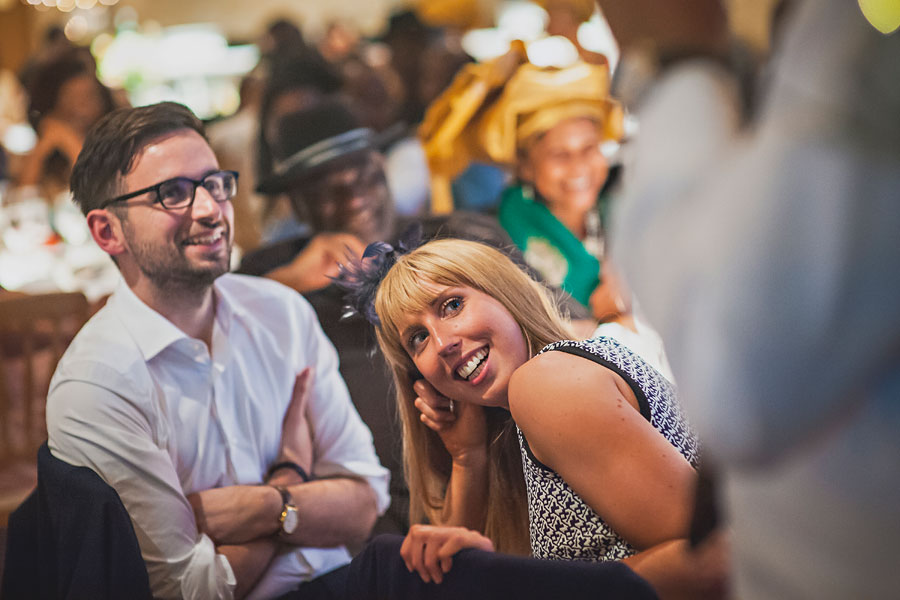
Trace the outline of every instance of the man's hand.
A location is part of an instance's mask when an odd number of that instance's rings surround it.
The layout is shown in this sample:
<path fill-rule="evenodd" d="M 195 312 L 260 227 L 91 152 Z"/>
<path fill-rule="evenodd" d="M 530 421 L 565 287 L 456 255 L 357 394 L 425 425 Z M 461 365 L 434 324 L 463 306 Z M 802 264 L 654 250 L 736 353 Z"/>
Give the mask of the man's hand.
<path fill-rule="evenodd" d="M 461 527 L 440 527 L 416 524 L 411 527 L 401 547 L 400 553 L 409 571 L 415 570 L 425 582 L 441 583 L 444 575 L 452 569 L 452 556 L 464 548 L 475 548 L 491 552 L 495 551 L 491 540 L 475 531 Z"/>
<path fill-rule="evenodd" d="M 307 367 L 296 377 L 292 398 L 283 420 L 281 447 L 276 463 L 288 461 L 298 464 L 307 474 L 311 475 L 314 461 L 314 446 L 312 438 L 312 432 L 307 413 L 309 396 L 312 390 L 314 373 L 312 367 Z M 288 485 L 299 483 L 299 474 L 289 469 L 282 469 L 273 474 L 268 483 L 275 485 Z"/>
<path fill-rule="evenodd" d="M 237 485 L 206 490 L 188 495 L 187 499 L 193 508 L 199 531 L 208 535 L 217 546 L 223 544 L 243 544 L 274 533 L 278 527 L 277 515 L 281 509 L 282 501 L 279 492 L 270 486 L 257 486 Z"/>
<path fill-rule="evenodd" d="M 266 276 L 289 286 L 302 293 L 327 287 L 339 273 L 338 263 L 347 263 L 349 257 L 360 259 L 365 249 L 364 244 L 355 236 L 345 233 L 321 233 L 314 236 L 303 250 L 288 264 L 270 272 Z"/>
<path fill-rule="evenodd" d="M 188 500 L 193 507 L 199 530 L 207 534 L 217 544 L 242 544 L 274 533 L 277 529 L 277 516 L 282 504 L 280 493 L 271 486 L 249 486 L 237 485 L 206 490 L 189 495 Z M 281 448 L 277 462 L 289 461 L 298 464 L 309 474 L 312 469 L 314 452 L 311 432 L 306 413 L 309 395 L 312 388 L 313 370 L 308 367 L 297 376 L 291 401 L 283 421 Z M 272 485 L 292 485 L 300 483 L 299 475 L 291 469 L 283 469 L 276 472 L 269 481 Z"/>

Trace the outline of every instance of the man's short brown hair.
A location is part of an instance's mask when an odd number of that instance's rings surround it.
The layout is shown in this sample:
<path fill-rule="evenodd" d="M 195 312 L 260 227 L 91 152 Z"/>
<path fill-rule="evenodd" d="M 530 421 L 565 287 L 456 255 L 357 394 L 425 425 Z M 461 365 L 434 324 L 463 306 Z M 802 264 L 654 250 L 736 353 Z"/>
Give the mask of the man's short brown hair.
<path fill-rule="evenodd" d="M 165 134 L 182 129 L 194 130 L 206 139 L 203 123 L 185 106 L 172 102 L 163 102 L 157 104 L 135 108 L 118 109 L 105 116 L 92 127 L 73 168 L 70 185 L 74 200 L 86 215 L 117 194 L 121 179 L 133 168 L 135 159 L 147 143 Z"/>

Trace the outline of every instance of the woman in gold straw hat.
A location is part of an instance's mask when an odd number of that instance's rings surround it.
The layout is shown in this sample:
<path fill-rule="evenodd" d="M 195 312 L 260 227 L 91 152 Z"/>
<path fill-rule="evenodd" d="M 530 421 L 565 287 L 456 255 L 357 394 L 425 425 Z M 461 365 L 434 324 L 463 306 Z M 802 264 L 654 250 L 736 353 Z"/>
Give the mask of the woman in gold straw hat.
<path fill-rule="evenodd" d="M 527 62 L 524 49 L 520 45 L 498 60 L 468 67 L 429 111 L 420 131 L 435 183 L 433 195 L 439 211 L 444 191 L 440 188 L 472 160 L 488 161 L 508 167 L 517 174 L 518 182 L 505 191 L 498 217 L 529 263 L 549 284 L 560 287 L 582 304 L 591 308 L 598 319 L 625 312 L 627 305 L 617 288 L 600 287 L 601 279 L 606 283 L 604 258 L 606 205 L 599 196 L 609 174 L 609 165 L 600 148 L 603 141 L 621 139 L 623 115 L 620 105 L 609 97 L 609 67 L 580 62 L 565 68 L 542 68 Z"/>

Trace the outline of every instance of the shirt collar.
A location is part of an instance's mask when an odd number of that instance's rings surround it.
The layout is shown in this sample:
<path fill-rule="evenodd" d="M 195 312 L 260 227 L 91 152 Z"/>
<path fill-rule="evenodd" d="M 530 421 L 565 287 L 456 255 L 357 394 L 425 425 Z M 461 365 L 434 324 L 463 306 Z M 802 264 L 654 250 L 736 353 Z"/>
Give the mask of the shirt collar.
<path fill-rule="evenodd" d="M 181 339 L 192 339 L 165 317 L 148 306 L 134 293 L 124 280 L 120 279 L 115 291 L 107 303 L 114 312 L 136 344 L 145 360 L 149 361 L 165 349 Z M 216 302 L 216 316 L 214 328 L 220 328 L 222 333 L 227 337 L 233 319 L 244 315 L 244 311 L 227 286 L 220 285 L 221 280 L 229 275 L 225 275 L 216 280 L 214 287 Z"/>
<path fill-rule="evenodd" d="M 145 360 L 149 361 L 163 350 L 177 341 L 188 336 L 170 321 L 144 303 L 130 288 L 122 278 L 107 303 L 122 323 L 140 351 Z"/>

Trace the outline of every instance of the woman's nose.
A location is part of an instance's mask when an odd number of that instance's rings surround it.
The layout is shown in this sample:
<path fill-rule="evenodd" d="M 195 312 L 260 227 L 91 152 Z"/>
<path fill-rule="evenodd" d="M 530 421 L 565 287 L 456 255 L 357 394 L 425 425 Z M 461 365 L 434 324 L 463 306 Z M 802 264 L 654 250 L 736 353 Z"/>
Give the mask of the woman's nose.
<path fill-rule="evenodd" d="M 436 331 L 432 334 L 435 340 L 438 350 L 439 355 L 444 356 L 448 356 L 459 350 L 460 344 L 459 337 L 449 330 L 442 331 Z"/>

